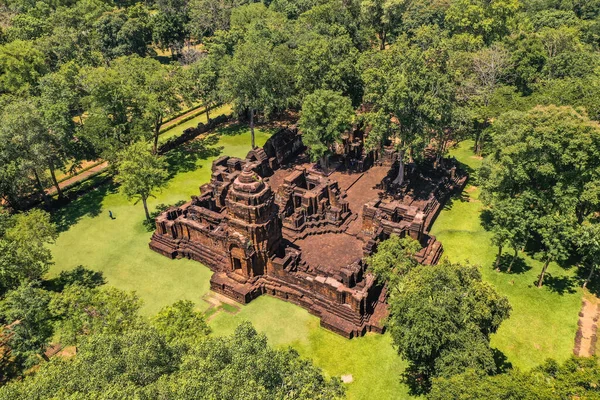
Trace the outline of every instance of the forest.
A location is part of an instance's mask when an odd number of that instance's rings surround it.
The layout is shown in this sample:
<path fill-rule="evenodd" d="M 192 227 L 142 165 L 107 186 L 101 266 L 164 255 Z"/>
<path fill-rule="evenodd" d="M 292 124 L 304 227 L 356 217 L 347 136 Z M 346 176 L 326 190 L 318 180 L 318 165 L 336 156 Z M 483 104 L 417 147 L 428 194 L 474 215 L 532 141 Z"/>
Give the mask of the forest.
<path fill-rule="evenodd" d="M 229 337 L 212 337 L 204 316 L 187 301 L 176 302 L 149 319 L 140 315 L 137 295 L 104 285 L 103 275 L 82 267 L 50 279 L 46 276 L 54 261 L 48 247 L 59 235 L 51 215 L 67 203 L 60 179 L 97 160 L 106 161 L 125 197 L 143 202 L 146 220 L 152 220 L 147 202 L 170 178 L 159 140 L 163 123 L 197 107 L 210 123 L 214 108 L 227 104 L 251 133 L 251 146 L 255 148 L 255 130 L 267 122 L 288 116 L 297 117 L 312 159 L 324 164 L 343 131 L 354 123 L 368 127 L 367 148 L 373 150 L 392 143 L 402 154 L 401 162 L 418 163 L 432 155 L 440 164 L 458 144 L 468 140 L 482 165 L 470 178 L 481 190 L 481 220 L 497 252 L 494 268 L 510 273 L 524 249 L 542 263 L 535 284 L 543 288 L 550 263 L 575 266 L 583 288 L 598 288 L 596 270 L 600 261 L 600 0 L 211 0 L 151 0 L 140 2 L 113 0 L 0 0 L 0 316 L 3 327 L 0 337 L 0 398 L 330 399 L 344 397 L 344 385 L 292 350 L 275 349 L 251 325 L 243 324 Z M 389 329 L 395 349 L 410 365 L 401 377 L 414 394 L 433 399 L 534 399 L 597 398 L 600 394 L 600 365 L 596 358 L 549 361 L 529 371 L 501 368 L 490 345 L 490 338 L 513 311 L 507 299 L 484 280 L 475 266 L 446 261 L 432 268 L 415 265 L 413 244 L 393 237 L 370 261 L 371 271 L 391 288 Z M 76 347 L 77 356 L 47 358 L 48 345 L 56 340 Z"/>

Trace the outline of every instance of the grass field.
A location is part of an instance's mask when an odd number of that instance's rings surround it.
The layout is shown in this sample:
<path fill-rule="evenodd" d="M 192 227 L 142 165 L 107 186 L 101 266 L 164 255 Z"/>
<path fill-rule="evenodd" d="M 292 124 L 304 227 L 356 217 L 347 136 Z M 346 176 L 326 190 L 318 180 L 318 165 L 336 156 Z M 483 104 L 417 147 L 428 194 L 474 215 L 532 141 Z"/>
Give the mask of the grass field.
<path fill-rule="evenodd" d="M 141 204 L 134 205 L 117 192 L 115 188 L 107 185 L 71 203 L 55 217 L 62 231 L 52 250 L 56 262 L 50 274 L 81 265 L 103 272 L 109 284 L 125 290 L 135 290 L 144 302 L 143 314 L 152 315 L 162 307 L 179 299 L 190 299 L 197 303 L 200 309 L 207 310 L 210 304 L 202 299 L 209 293 L 210 271 L 196 262 L 185 260 L 170 260 L 147 249 L 150 235 L 143 225 L 143 210 Z M 503 352 L 516 367 L 531 367 L 549 356 L 561 359 L 568 357 L 572 348 L 580 296 L 580 292 L 560 294 L 548 288 L 537 290 L 532 284 L 539 266 L 537 262 L 526 259 L 533 269 L 520 274 L 497 273 L 491 267 L 495 251 L 489 244 L 489 237 L 479 224 L 480 203 L 476 199 L 478 191 L 469 189 L 473 201 L 456 201 L 442 213 L 434 226 L 434 233 L 443 243 L 447 254 L 453 261 L 466 259 L 482 265 L 483 276 L 509 297 L 514 309 L 511 319 L 504 323 L 500 331 L 493 339 L 493 345 Z M 245 306 L 210 309 L 210 325 L 216 335 L 230 333 L 242 320 L 249 320 L 277 346 L 292 346 L 303 356 L 310 358 L 330 376 L 352 375 L 353 381 L 347 385 L 349 399 L 408 399 L 407 388 L 400 383 L 400 375 L 405 365 L 391 346 L 389 335 L 368 335 L 362 338 L 348 340 L 319 327 L 319 320 L 301 308 L 274 298 L 262 297 Z M 219 153 L 242 157 L 249 151 L 250 136 L 245 126 L 222 129 L 218 140 L 209 145 L 188 145 L 168 154 L 173 176 L 167 188 L 149 202 L 151 209 L 160 203 L 171 204 L 198 193 L 199 185 L 209 180 L 211 162 Z M 480 161 L 471 157 L 467 143 L 452 152 L 456 157 L 476 169 Z M 260 146 L 268 138 L 269 132 L 257 130 L 257 142 Z M 553 265 L 550 272 L 559 277 L 558 267 Z M 112 221 L 108 216 L 108 209 L 117 217 Z"/>

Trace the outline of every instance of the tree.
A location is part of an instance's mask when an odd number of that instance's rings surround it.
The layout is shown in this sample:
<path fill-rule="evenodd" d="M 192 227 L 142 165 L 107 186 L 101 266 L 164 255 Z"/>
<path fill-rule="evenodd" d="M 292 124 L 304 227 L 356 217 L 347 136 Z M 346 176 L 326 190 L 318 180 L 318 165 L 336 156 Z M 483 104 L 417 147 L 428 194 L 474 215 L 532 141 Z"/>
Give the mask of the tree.
<path fill-rule="evenodd" d="M 376 252 L 365 260 L 369 268 L 369 271 L 374 274 L 381 283 L 387 283 L 392 290 L 400 290 L 401 286 L 400 283 L 404 276 L 418 265 L 415 255 L 421 250 L 421 246 L 419 242 L 409 237 L 401 238 L 394 234 L 379 244 Z"/>
<path fill-rule="evenodd" d="M 50 215 L 43 211 L 35 209 L 25 213 L 7 217 L 4 222 L 0 221 L 0 292 L 4 293 L 8 290 L 13 289 L 25 282 L 41 280 L 52 264 L 52 255 L 47 245 L 53 243 L 57 236 L 56 228 L 50 221 Z"/>
<path fill-rule="evenodd" d="M 390 314 L 388 325 L 393 341 L 399 352 L 410 364 L 409 373 L 415 382 L 421 381 L 426 390 L 431 378 L 438 376 L 449 376 L 470 368 L 477 368 L 483 373 L 496 372 L 492 352 L 489 346 L 490 335 L 497 331 L 502 321 L 508 317 L 511 309 L 507 299 L 496 292 L 492 286 L 482 281 L 481 274 L 477 268 L 469 265 L 452 264 L 445 260 L 439 264 L 431 266 L 418 266 L 406 274 L 399 291 L 389 298 Z"/>
<path fill-rule="evenodd" d="M 173 56 L 183 48 L 183 44 L 188 34 L 187 29 L 187 25 L 189 20 L 188 11 L 188 2 L 184 0 L 159 0 L 156 5 L 158 10 L 152 21 L 153 31 L 153 40 L 163 50 L 169 49 Z"/>
<path fill-rule="evenodd" d="M 353 99 L 353 104 L 358 104 L 362 96 L 359 73 L 356 66 L 358 58 L 358 51 L 354 46 L 349 35 L 342 35 L 331 37 L 310 32 L 306 39 L 302 40 L 294 52 L 295 60 L 295 66 L 294 71 L 296 86 L 301 99 L 318 89 L 327 89 L 338 92 Z"/>
<path fill-rule="evenodd" d="M 52 255 L 47 246 L 55 241 L 58 235 L 55 225 L 51 222 L 49 214 L 41 210 L 35 209 L 28 212 L 12 216 L 3 236 L 0 240 L 0 245 L 3 249 L 0 256 L 0 281 L 3 290 L 14 288 L 24 282 L 41 280 L 52 264 Z"/>
<path fill-rule="evenodd" d="M 515 261 L 518 255 L 518 251 L 524 246 L 530 234 L 533 224 L 533 217 L 525 205 L 524 198 L 516 198 L 508 200 L 500 200 L 492 204 L 491 208 L 488 210 L 490 219 L 486 227 L 493 233 L 492 239 L 492 243 L 498 247 L 498 252 L 495 265 L 497 271 L 499 270 L 503 247 L 508 243 L 514 251 L 514 255 L 508 267 L 506 272 L 510 272 Z"/>
<path fill-rule="evenodd" d="M 274 350 L 270 347 L 264 334 L 260 334 L 247 322 L 237 327 L 232 335 L 225 337 L 208 337 L 192 348 L 180 365 L 178 370 L 169 377 L 156 382 L 148 393 L 150 398 L 161 398 L 169 396 L 184 400 L 189 400 L 206 397 L 222 400 L 258 397 L 271 399 L 286 398 L 303 399 L 307 398 L 324 400 L 342 398 L 344 390 L 338 378 L 326 379 L 320 370 L 309 361 L 300 358 L 297 352 L 291 349 Z"/>
<path fill-rule="evenodd" d="M 162 308 L 159 312 L 153 319 L 153 324 L 164 336 L 169 343 L 180 341 L 191 341 L 193 344 L 210 333 L 210 329 L 206 322 L 203 314 L 195 310 L 194 302 L 181 300 L 172 305 Z"/>
<path fill-rule="evenodd" d="M 192 64 L 187 68 L 180 70 L 179 79 L 180 90 L 187 104 L 191 105 L 200 100 L 204 106 L 207 118 L 207 122 L 210 122 L 209 110 L 217 104 L 221 96 L 219 84 L 220 70 L 220 66 L 215 56 L 210 55 L 204 56 Z"/>
<path fill-rule="evenodd" d="M 577 247 L 577 251 L 581 258 L 583 263 L 589 268 L 589 272 L 583 284 L 583 288 L 586 288 L 587 284 L 592 280 L 594 272 L 597 269 L 600 262 L 600 224 L 596 223 L 589 223 L 589 222 L 580 226 L 576 235 L 575 243 Z"/>
<path fill-rule="evenodd" d="M 328 165 L 327 158 L 333 144 L 341 141 L 341 136 L 343 132 L 350 129 L 353 120 L 354 114 L 350 99 L 330 90 L 319 89 L 306 97 L 302 105 L 301 115 L 298 124 L 300 129 L 303 133 L 303 142 L 308 147 L 311 158 L 316 161 L 320 159 L 322 168 L 327 169 Z"/>
<path fill-rule="evenodd" d="M 171 114 L 179 109 L 179 100 L 176 95 L 176 85 L 173 70 L 162 66 L 157 60 L 135 56 L 119 57 L 108 67 L 101 67 L 83 71 L 85 88 L 88 94 L 86 101 L 89 114 L 84 123 L 84 132 L 103 158 L 113 162 L 117 153 L 140 139 L 153 139 L 153 152 L 157 151 L 160 127 L 165 116 Z"/>
<path fill-rule="evenodd" d="M 481 109 L 478 116 L 479 122 L 475 134 L 475 152 L 480 155 L 483 147 L 481 131 L 488 126 L 491 116 L 488 110 L 492 96 L 496 90 L 502 78 L 510 66 L 509 61 L 509 54 L 504 48 L 499 45 L 492 45 L 491 47 L 482 49 L 473 55 L 473 73 L 474 77 L 473 84 L 473 90 L 481 105 Z"/>
<path fill-rule="evenodd" d="M 446 378 L 440 378 L 434 379 L 431 392 L 427 396 L 427 400 L 457 400 L 461 399 L 486 400 L 498 400 L 541 399 L 556 400 L 570 398 L 593 398 L 597 396 L 598 390 L 596 385 L 600 368 L 597 357 L 583 358 L 573 356 L 562 364 L 558 364 L 555 360 L 550 359 L 543 364 L 529 371 L 523 371 L 516 369 L 512 369 L 507 372 L 491 376 L 479 374 L 476 370 L 470 370 L 465 373 Z"/>
<path fill-rule="evenodd" d="M 152 30 L 150 24 L 150 16 L 148 12 L 141 3 L 130 8 L 127 12 L 124 10 L 114 10 L 105 14 L 95 21 L 94 27 L 98 37 L 98 47 L 106 59 L 110 60 L 124 55 L 137 54 L 140 56 L 145 56 L 148 50 L 148 46 L 152 40 Z"/>
<path fill-rule="evenodd" d="M 46 71 L 46 67 L 42 53 L 34 47 L 31 41 L 16 40 L 0 46 L 0 94 L 5 93 L 9 93 L 17 95 L 22 95 L 34 90 L 38 80 Z"/>
<path fill-rule="evenodd" d="M 16 362 L 23 367 L 30 367 L 38 363 L 38 356 L 43 356 L 52 333 L 52 317 L 48 307 L 50 296 L 45 290 L 36 287 L 31 283 L 24 283 L 13 291 L 8 292 L 0 304 L 0 315 L 8 325 L 6 329 L 9 336 L 8 342 L 12 353 L 16 358 Z"/>
<path fill-rule="evenodd" d="M 236 0 L 217 1 L 211 0 L 190 0 L 188 4 L 189 6 L 189 18 L 188 29 L 190 33 L 195 39 L 199 41 L 206 37 L 212 37 L 217 30 L 225 31 L 229 28 L 231 11 L 238 3 Z"/>
<path fill-rule="evenodd" d="M 62 344 L 69 345 L 78 345 L 86 340 L 86 336 L 98 334 L 110 334 L 119 335 L 141 324 L 141 319 L 137 314 L 142 304 L 138 296 L 132 292 L 126 292 L 112 287 L 100 288 L 91 288 L 77 283 L 66 286 L 62 292 L 53 297 L 49 307 L 56 320 L 56 334 Z"/>
<path fill-rule="evenodd" d="M 380 42 L 379 49 L 384 50 L 388 41 L 390 34 L 393 34 L 395 29 L 401 24 L 402 14 L 405 8 L 405 2 L 394 0 L 363 0 L 360 2 L 362 23 L 369 28 L 376 32 Z"/>
<path fill-rule="evenodd" d="M 376 121 L 381 125 L 376 129 L 380 132 L 386 132 L 392 135 L 392 142 L 400 152 L 400 166 L 397 184 L 401 184 L 403 176 L 404 158 L 407 153 L 409 161 L 421 158 L 425 148 L 430 142 L 433 134 L 448 128 L 452 119 L 454 104 L 454 88 L 445 71 L 446 58 L 443 51 L 435 46 L 424 50 L 417 46 L 412 46 L 405 42 L 397 42 L 384 52 L 364 53 L 361 61 L 365 95 L 363 100 L 373 105 L 373 112 L 379 112 L 389 115 L 388 120 L 379 115 Z"/>
<path fill-rule="evenodd" d="M 511 202 L 516 198 L 524 199 L 527 211 L 535 218 L 535 223 L 531 225 L 538 237 L 544 265 L 538 284 L 542 285 L 545 272 L 550 262 L 563 260 L 568 257 L 571 249 L 571 241 L 577 225 L 600 209 L 600 126 L 585 116 L 568 107 L 535 107 L 527 112 L 512 112 L 501 115 L 493 124 L 493 152 L 482 168 L 480 174 L 483 198 L 490 204 L 497 204 L 501 201 Z"/>
<path fill-rule="evenodd" d="M 151 218 L 148 210 L 147 201 L 153 192 L 165 186 L 168 176 L 165 161 L 159 156 L 148 152 L 145 144 L 140 142 L 131 146 L 120 154 L 118 165 L 118 172 L 117 179 L 121 185 L 121 191 L 126 195 L 128 199 L 138 199 L 142 201 L 144 207 L 146 219 L 150 222 Z"/>
<path fill-rule="evenodd" d="M 284 107 L 288 104 L 292 89 L 289 70 L 286 60 L 288 56 L 288 50 L 280 46 L 276 46 L 271 42 L 249 33 L 247 38 L 235 48 L 234 54 L 230 61 L 224 66 L 224 80 L 226 97 L 233 102 L 236 110 L 249 112 L 250 129 L 252 141 L 251 146 L 255 149 L 254 120 L 256 112 L 262 113 L 267 117 L 275 109 Z"/>
<path fill-rule="evenodd" d="M 144 59 L 144 67 L 147 67 L 143 72 L 144 83 L 142 84 L 145 89 L 142 93 L 142 105 L 144 112 L 144 117 L 151 121 L 152 127 L 152 150 L 153 154 L 158 154 L 158 141 L 162 124 L 166 116 L 173 114 L 180 109 L 180 100 L 176 94 L 177 87 L 175 77 L 175 72 L 163 67 L 156 61 L 148 59 Z"/>
<path fill-rule="evenodd" d="M 34 398 L 38 399 L 63 398 L 175 398 L 183 400 L 210 398 L 219 400 L 249 398 L 274 399 L 309 399 L 331 400 L 341 398 L 345 391 L 338 378 L 328 379 L 310 361 L 301 359 L 293 349 L 273 349 L 268 344 L 265 336 L 256 332 L 248 322 L 238 326 L 232 335 L 224 337 L 202 337 L 186 346 L 170 345 L 160 330 L 146 324 L 135 327 L 118 334 L 110 333 L 94 334 L 86 338 L 78 348 L 77 354 L 70 360 L 57 358 L 40 366 L 39 371 L 20 381 L 14 381 L 0 388 L 0 398 Z"/>
<path fill-rule="evenodd" d="M 30 178 L 33 178 L 38 194 L 48 206 L 50 200 L 46 193 L 42 174 L 45 169 L 50 166 L 51 161 L 55 156 L 53 150 L 53 138 L 46 126 L 37 102 L 33 100 L 16 100 L 6 106 L 1 116 L 2 124 L 0 128 L 0 141 L 2 145 L 2 151 L 6 153 L 5 158 L 15 163 L 18 167 L 26 170 Z"/>

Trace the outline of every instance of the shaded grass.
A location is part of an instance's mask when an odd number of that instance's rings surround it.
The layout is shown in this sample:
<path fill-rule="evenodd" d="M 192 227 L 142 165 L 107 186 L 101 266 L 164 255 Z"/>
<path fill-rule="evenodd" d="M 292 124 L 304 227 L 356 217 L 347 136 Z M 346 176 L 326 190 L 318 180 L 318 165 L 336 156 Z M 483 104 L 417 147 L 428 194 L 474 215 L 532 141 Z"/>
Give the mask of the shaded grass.
<path fill-rule="evenodd" d="M 468 261 L 481 266 L 482 276 L 502 294 L 508 297 L 513 310 L 509 319 L 502 323 L 500 330 L 492 339 L 492 346 L 503 352 L 514 366 L 522 368 L 531 368 L 549 358 L 554 358 L 561 361 L 569 357 L 572 353 L 582 292 L 579 288 L 571 287 L 567 290 L 561 290 L 557 284 L 570 282 L 575 272 L 571 269 L 565 270 L 553 262 L 548 269 L 551 277 L 543 288 L 539 289 L 534 284 L 542 268 L 542 263 L 523 253 L 518 254 L 523 265 L 513 273 L 495 272 L 494 263 L 497 249 L 490 244 L 491 234 L 482 228 L 480 218 L 482 204 L 479 200 L 479 189 L 469 185 L 463 194 L 469 195 L 467 201 L 453 201 L 451 207 L 441 212 L 431 232 L 443 243 L 445 254 L 451 261 L 458 262 Z M 450 151 L 459 161 L 476 169 L 482 162 L 478 159 L 473 157 L 470 148 L 473 142 L 467 141 Z"/>

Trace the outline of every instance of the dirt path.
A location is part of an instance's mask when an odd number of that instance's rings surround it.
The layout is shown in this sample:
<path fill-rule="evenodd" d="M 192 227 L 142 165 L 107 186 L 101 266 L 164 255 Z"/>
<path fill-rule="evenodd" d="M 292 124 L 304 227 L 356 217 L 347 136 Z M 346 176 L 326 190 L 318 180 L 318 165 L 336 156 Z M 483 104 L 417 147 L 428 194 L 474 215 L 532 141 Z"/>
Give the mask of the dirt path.
<path fill-rule="evenodd" d="M 104 162 L 81 173 L 71 177 L 59 183 L 59 187 L 62 189 L 77 182 L 86 180 L 87 178 L 108 168 L 108 162 Z M 50 195 L 54 195 L 57 191 L 55 187 L 51 187 L 45 191 Z"/>
<path fill-rule="evenodd" d="M 582 302 L 582 308 L 579 314 L 580 318 L 578 324 L 579 328 L 576 335 L 574 349 L 573 351 L 575 355 L 583 357 L 590 357 L 594 355 L 596 351 L 596 345 L 597 325 L 600 314 L 600 299 L 596 298 L 590 299 L 585 297 Z"/>

